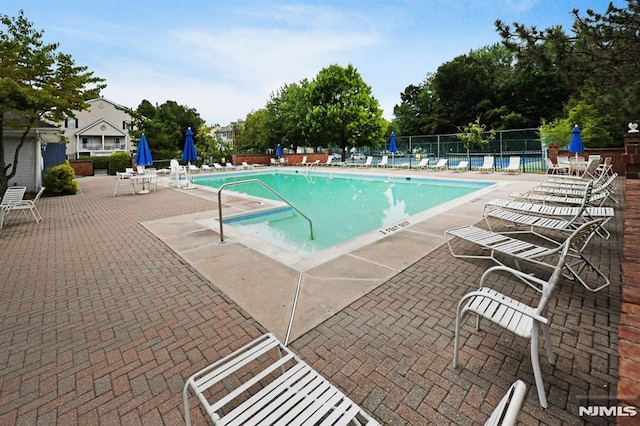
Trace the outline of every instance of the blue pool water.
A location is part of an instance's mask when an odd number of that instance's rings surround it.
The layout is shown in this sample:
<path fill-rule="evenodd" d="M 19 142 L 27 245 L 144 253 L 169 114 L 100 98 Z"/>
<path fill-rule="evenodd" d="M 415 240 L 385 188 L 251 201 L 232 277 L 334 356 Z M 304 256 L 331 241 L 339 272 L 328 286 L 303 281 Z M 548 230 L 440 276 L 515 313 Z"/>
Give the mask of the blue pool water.
<path fill-rule="evenodd" d="M 314 239 L 310 240 L 309 223 L 302 217 L 287 207 L 276 211 L 232 219 L 225 222 L 263 240 L 299 254 L 306 255 L 339 244 L 366 233 L 398 225 L 411 216 L 491 185 L 491 182 L 461 181 L 450 181 L 412 177 L 406 177 L 322 172 L 296 172 L 292 170 L 270 169 L 265 171 L 234 173 L 196 177 L 194 182 L 199 185 L 217 188 L 226 183 L 251 179 L 258 179 L 288 200 L 313 221 Z M 256 182 L 226 187 L 223 194 L 232 191 L 269 199 L 279 199 Z"/>

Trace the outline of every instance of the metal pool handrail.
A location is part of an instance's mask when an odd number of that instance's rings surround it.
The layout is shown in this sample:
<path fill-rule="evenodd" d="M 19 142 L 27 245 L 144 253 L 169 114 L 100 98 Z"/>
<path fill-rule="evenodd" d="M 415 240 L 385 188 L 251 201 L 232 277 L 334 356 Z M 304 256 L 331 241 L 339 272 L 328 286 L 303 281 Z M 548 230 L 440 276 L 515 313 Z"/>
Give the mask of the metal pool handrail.
<path fill-rule="evenodd" d="M 224 242 L 223 228 L 222 205 L 221 198 L 222 190 L 228 186 L 251 183 L 258 183 L 273 194 L 279 198 L 309 222 L 310 230 L 310 237 L 313 241 L 314 238 L 312 220 L 302 212 L 286 199 L 263 182 L 257 179 L 248 179 L 248 180 L 229 182 L 221 185 L 218 191 L 219 222 L 220 230 L 220 241 Z"/>

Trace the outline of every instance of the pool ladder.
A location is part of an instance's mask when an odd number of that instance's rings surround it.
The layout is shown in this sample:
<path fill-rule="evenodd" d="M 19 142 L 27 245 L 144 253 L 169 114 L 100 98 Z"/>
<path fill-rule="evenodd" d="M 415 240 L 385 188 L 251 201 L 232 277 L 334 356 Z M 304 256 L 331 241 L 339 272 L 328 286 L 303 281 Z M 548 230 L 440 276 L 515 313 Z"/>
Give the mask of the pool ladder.
<path fill-rule="evenodd" d="M 311 219 L 307 216 L 281 195 L 263 182 L 257 179 L 249 179 L 240 181 L 230 182 L 221 185 L 218 191 L 219 224 L 220 242 L 224 242 L 223 225 L 222 205 L 221 198 L 223 189 L 229 186 L 252 183 L 258 183 L 285 203 L 309 222 L 310 230 L 310 239 L 314 240 L 313 225 Z"/>

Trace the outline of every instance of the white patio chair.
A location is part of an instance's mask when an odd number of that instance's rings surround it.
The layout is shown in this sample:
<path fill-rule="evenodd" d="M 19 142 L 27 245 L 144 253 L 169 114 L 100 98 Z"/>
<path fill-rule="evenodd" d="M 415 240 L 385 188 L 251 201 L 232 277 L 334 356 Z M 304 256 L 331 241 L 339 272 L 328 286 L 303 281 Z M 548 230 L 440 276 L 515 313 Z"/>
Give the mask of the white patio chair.
<path fill-rule="evenodd" d="M 189 377 L 183 389 L 183 400 L 186 424 L 190 425 L 189 389 L 196 394 L 206 413 L 215 425 L 273 424 L 284 425 L 339 425 L 353 424 L 360 425 L 379 425 L 379 423 L 281 343 L 271 334 L 265 334 L 229 355 Z"/>
<path fill-rule="evenodd" d="M 480 320 L 484 318 L 520 337 L 530 340 L 531 361 L 540 404 L 544 408 L 548 407 L 539 361 L 539 332 L 541 328 L 544 337 L 548 360 L 551 364 L 555 364 L 555 358 L 553 353 L 546 315 L 547 305 L 550 298 L 561 278 L 566 259 L 570 250 L 571 242 L 569 238 L 561 247 L 557 262 L 554 266 L 550 278 L 546 281 L 525 272 L 504 266 L 494 266 L 485 271 L 481 277 L 479 289 L 463 296 L 457 306 L 455 327 L 453 368 L 458 367 L 458 359 L 460 331 L 465 316 L 470 313 L 476 314 L 476 330 L 480 329 Z M 486 285 L 490 276 L 498 272 L 506 272 L 519 279 L 541 294 L 536 305 L 532 306 L 494 290 Z M 515 293 L 520 295 L 524 292 L 519 289 Z"/>
<path fill-rule="evenodd" d="M 563 166 L 558 163 L 559 164 L 554 164 L 549 158 L 545 158 L 545 160 L 547 167 L 547 171 L 546 173 L 550 175 L 557 174 L 565 174 L 569 171 L 568 167 Z"/>
<path fill-rule="evenodd" d="M 114 198 L 117 195 L 118 189 L 121 183 L 123 183 L 126 181 L 131 184 L 132 190 L 132 194 L 136 195 L 135 194 L 135 185 L 134 181 L 129 177 L 133 176 L 129 173 L 125 172 L 116 172 L 116 185 L 114 189 L 114 195 L 113 193 Z"/>
<path fill-rule="evenodd" d="M 224 171 L 224 167 L 222 166 L 218 163 L 214 162 L 213 164 L 215 172 L 216 171 Z"/>
<path fill-rule="evenodd" d="M 307 156 L 305 156 L 307 155 L 303 156 L 302 161 L 300 163 L 296 163 L 295 165 L 300 166 L 305 166 L 307 163 Z"/>
<path fill-rule="evenodd" d="M 483 163 L 477 170 L 482 173 L 490 173 L 494 171 L 494 156 L 484 156 Z"/>
<path fill-rule="evenodd" d="M 27 200 L 23 199 L 17 202 L 12 204 L 9 210 L 14 211 L 21 210 L 27 219 L 27 210 L 29 210 L 34 218 L 37 224 L 43 219 L 37 207 L 37 203 L 45 190 L 45 187 L 41 187 L 37 193 L 33 200 Z"/>
<path fill-rule="evenodd" d="M 521 167 L 520 165 L 521 161 L 521 157 L 517 156 L 511 156 L 513 157 L 509 157 L 509 162 L 507 166 L 503 170 L 504 173 L 509 174 L 519 174 L 521 171 Z"/>
<path fill-rule="evenodd" d="M 457 164 L 459 165 L 452 166 L 450 167 L 450 171 L 457 172 L 464 172 L 468 170 L 469 166 L 469 161 L 467 160 L 462 160 Z"/>
<path fill-rule="evenodd" d="M 527 391 L 527 386 L 522 380 L 518 380 L 511 385 L 486 422 L 485 422 L 484 426 L 515 426 L 519 414 L 525 399 Z"/>
<path fill-rule="evenodd" d="M 8 187 L 5 193 L 0 201 L 0 230 L 3 226 L 5 217 L 9 212 L 13 205 L 22 201 L 27 188 L 24 186 L 12 186 Z"/>
<path fill-rule="evenodd" d="M 201 170 L 206 173 L 211 171 L 212 168 L 210 166 L 206 164 L 202 164 L 201 166 Z"/>
<path fill-rule="evenodd" d="M 602 221 L 600 218 L 581 225 L 561 243 L 549 238 L 540 238 L 546 243 L 544 245 L 516 238 L 512 235 L 534 234 L 524 231 L 498 233 L 471 225 L 448 229 L 445 232 L 445 238 L 451 254 L 455 257 L 462 258 L 489 259 L 500 265 L 504 265 L 503 261 L 496 257 L 496 253 L 512 260 L 519 269 L 525 269 L 526 263 L 550 267 L 554 266 L 553 260 L 567 243 L 570 245 L 569 260 L 565 263 L 566 277 L 579 282 L 587 291 L 596 292 L 608 286 L 610 281 L 591 261 L 584 256 L 583 252 L 600 226 Z M 468 254 L 458 253 L 454 250 L 452 242 L 456 237 L 473 244 L 481 249 L 483 254 Z M 593 272 L 586 281 L 581 275 L 586 269 Z"/>

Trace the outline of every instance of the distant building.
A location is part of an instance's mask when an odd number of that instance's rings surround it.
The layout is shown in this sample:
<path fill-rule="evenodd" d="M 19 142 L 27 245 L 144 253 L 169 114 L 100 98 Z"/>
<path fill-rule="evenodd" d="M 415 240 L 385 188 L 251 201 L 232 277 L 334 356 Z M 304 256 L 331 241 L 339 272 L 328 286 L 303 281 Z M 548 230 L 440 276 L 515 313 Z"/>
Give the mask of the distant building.
<path fill-rule="evenodd" d="M 131 115 L 127 112 L 127 108 L 102 97 L 88 101 L 89 106 L 87 110 L 74 112 L 73 116 L 68 117 L 63 123 L 59 123 L 62 135 L 67 138 L 68 142 L 66 149 L 67 158 L 76 159 L 80 156 L 108 156 L 115 152 L 132 152 L 132 145 L 129 131 L 133 120 Z"/>
<path fill-rule="evenodd" d="M 225 126 L 214 126 L 212 130 L 212 136 L 220 138 L 224 142 L 229 143 L 231 147 L 233 146 L 234 136 L 234 127 L 244 125 L 245 122 L 243 120 L 239 120 L 229 124 Z"/>

